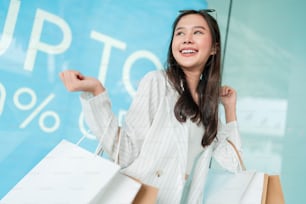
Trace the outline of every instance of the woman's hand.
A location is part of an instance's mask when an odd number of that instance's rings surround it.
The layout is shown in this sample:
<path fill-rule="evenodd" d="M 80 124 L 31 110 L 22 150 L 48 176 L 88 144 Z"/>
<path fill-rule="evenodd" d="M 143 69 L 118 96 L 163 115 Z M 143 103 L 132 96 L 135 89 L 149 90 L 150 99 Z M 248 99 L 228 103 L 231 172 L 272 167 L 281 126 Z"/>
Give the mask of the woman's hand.
<path fill-rule="evenodd" d="M 63 83 L 67 90 L 72 92 L 79 91 L 91 92 L 93 95 L 97 95 L 105 91 L 105 89 L 99 80 L 95 78 L 91 77 L 87 77 L 83 75 L 78 71 L 72 70 L 66 70 L 62 72 L 61 71 L 59 75 Z"/>
<path fill-rule="evenodd" d="M 220 89 L 220 99 L 222 104 L 223 104 L 225 111 L 226 121 L 227 123 L 236 120 L 236 104 L 237 96 L 236 91 L 232 88 L 228 86 L 222 86 Z"/>
<path fill-rule="evenodd" d="M 225 107 L 236 106 L 236 100 L 237 96 L 236 95 L 236 91 L 232 88 L 228 86 L 222 86 L 220 89 L 220 96 L 221 102 Z"/>

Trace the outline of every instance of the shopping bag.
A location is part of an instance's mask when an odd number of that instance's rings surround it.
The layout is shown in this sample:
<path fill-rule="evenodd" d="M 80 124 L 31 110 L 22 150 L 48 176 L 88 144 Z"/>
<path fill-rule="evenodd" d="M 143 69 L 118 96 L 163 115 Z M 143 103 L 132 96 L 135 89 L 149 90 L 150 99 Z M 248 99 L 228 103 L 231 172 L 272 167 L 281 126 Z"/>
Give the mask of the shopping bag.
<path fill-rule="evenodd" d="M 275 204 L 284 204 L 284 198 L 283 194 L 280 180 L 278 175 L 273 175 L 275 176 L 265 174 L 265 173 L 253 171 L 247 171 L 238 150 L 232 142 L 228 140 L 229 143 L 233 148 L 239 160 L 242 169 L 243 170 L 237 173 L 233 173 L 222 170 L 209 169 L 203 195 L 203 204 Z M 199 154 L 195 159 L 191 173 L 184 187 L 183 193 L 182 195 L 181 204 L 186 204 L 188 201 L 188 197 L 193 177 L 193 173 L 198 160 L 202 154 Z"/>
<path fill-rule="evenodd" d="M 264 204 L 285 204 L 284 194 L 283 194 L 281 182 L 280 177 L 279 175 L 269 175 L 268 178 L 267 184 L 266 195 L 265 202 L 262 203 Z"/>
<path fill-rule="evenodd" d="M 155 204 L 157 201 L 158 190 L 157 188 L 150 185 L 145 184 L 134 178 L 130 177 L 131 178 L 137 182 L 142 184 L 141 185 L 140 189 L 137 193 L 135 197 L 134 193 L 130 194 L 130 191 L 126 190 L 128 188 L 132 185 L 128 183 L 132 181 L 125 178 L 127 177 L 121 174 L 120 174 L 114 178 L 111 183 L 103 194 L 99 195 L 101 196 L 96 199 L 102 204 L 102 203 L 117 204 L 126 204 L 131 203 L 130 200 L 133 200 L 131 204 Z M 120 196 L 120 200 L 118 200 L 119 195 Z M 134 197 L 134 199 L 131 198 Z"/>
<path fill-rule="evenodd" d="M 155 204 L 157 201 L 158 192 L 158 188 L 155 187 L 147 184 L 143 184 L 142 182 L 142 185 L 134 200 L 133 199 L 133 204 Z"/>
<path fill-rule="evenodd" d="M 285 202 L 280 179 L 280 175 L 269 175 L 265 173 L 261 172 L 251 171 L 247 171 L 243 161 L 240 155 L 238 150 L 232 142 L 228 140 L 229 143 L 233 148 L 237 156 L 242 167 L 242 171 L 234 174 L 229 172 L 222 171 L 218 171 L 210 169 L 209 172 L 207 182 L 204 193 L 203 200 L 203 204 L 234 204 L 238 203 L 243 204 L 284 204 Z"/>
<path fill-rule="evenodd" d="M 218 173 L 213 171 L 209 171 L 209 174 L 207 184 L 205 188 L 203 199 L 203 204 L 228 204 L 232 203 L 249 204 L 257 203 L 266 204 L 285 204 L 284 194 L 283 194 L 281 182 L 279 175 L 269 175 L 264 173 L 256 172 L 245 171 L 237 174 L 233 174 L 226 172 Z M 250 179 L 252 174 L 254 174 L 253 180 Z M 244 184 L 249 182 L 249 186 Z M 224 191 L 228 190 L 228 192 Z"/>
<path fill-rule="evenodd" d="M 267 184 L 267 178 L 265 174 L 260 172 L 244 171 L 237 173 L 233 173 L 222 170 L 214 170 L 209 170 L 203 196 L 203 203 L 206 204 L 262 204 L 262 201 L 266 198 L 265 191 Z"/>
<path fill-rule="evenodd" d="M 207 184 L 205 188 L 203 199 L 203 204 L 228 204 L 232 203 L 249 204 L 284 204 L 285 202 L 280 179 L 279 175 L 269 175 L 264 173 L 258 172 L 245 171 L 235 174 L 227 172 L 217 172 L 210 169 L 208 177 Z"/>
<path fill-rule="evenodd" d="M 127 176 L 120 173 L 120 166 L 109 160 L 94 154 L 70 142 L 63 140 L 51 151 L 19 182 L 4 197 L 1 201 L 1 204 L 18 204 L 22 203 L 41 204 L 41 203 L 48 204 L 73 203 L 74 204 L 96 204 L 121 203 L 125 204 L 132 203 L 142 184 Z"/>

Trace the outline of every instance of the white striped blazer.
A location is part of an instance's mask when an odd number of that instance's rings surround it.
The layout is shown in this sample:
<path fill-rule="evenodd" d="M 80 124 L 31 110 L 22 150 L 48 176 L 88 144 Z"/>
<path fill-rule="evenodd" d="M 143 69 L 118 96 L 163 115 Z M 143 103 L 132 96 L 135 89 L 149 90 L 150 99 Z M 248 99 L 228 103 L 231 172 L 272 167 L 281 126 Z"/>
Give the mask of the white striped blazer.
<path fill-rule="evenodd" d="M 159 188 L 158 203 L 165 204 L 174 204 L 179 203 L 185 181 L 185 176 L 187 160 L 188 144 L 188 125 L 178 122 L 174 115 L 174 108 L 178 95 L 168 81 L 164 70 L 150 71 L 140 82 L 137 92 L 129 109 L 125 117 L 125 124 L 120 129 L 118 121 L 111 109 L 111 103 L 107 92 L 106 91 L 99 95 L 94 97 L 88 93 L 83 93 L 80 97 L 86 123 L 100 141 L 104 149 L 110 156 L 114 158 L 118 149 L 118 139 L 120 136 L 119 162 L 122 167 L 122 172 L 126 174 L 139 179 L 143 182 Z M 201 203 L 203 191 L 210 160 L 212 156 L 222 166 L 231 171 L 238 171 L 240 168 L 238 159 L 232 148 L 225 140 L 230 139 L 240 151 L 241 145 L 237 122 L 235 121 L 227 124 L 220 124 L 218 130 L 217 139 L 209 146 L 204 149 L 205 153 L 201 157 L 195 171 L 195 178 L 192 184 L 188 203 L 194 204 Z"/>

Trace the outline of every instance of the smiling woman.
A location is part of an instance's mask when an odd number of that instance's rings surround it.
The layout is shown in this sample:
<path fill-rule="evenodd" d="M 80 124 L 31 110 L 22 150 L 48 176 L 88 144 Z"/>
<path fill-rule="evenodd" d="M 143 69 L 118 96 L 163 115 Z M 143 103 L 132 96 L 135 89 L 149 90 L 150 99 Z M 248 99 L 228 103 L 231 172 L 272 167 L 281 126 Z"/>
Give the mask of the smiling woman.
<path fill-rule="evenodd" d="M 190 172 L 193 161 L 196 155 L 203 151 L 195 171 L 195 180 L 191 187 L 188 203 L 201 203 L 203 191 L 210 160 L 213 156 L 222 166 L 230 171 L 237 171 L 241 169 L 238 158 L 227 140 L 232 141 L 240 151 L 241 146 L 239 133 L 236 120 L 236 91 L 229 86 L 221 86 L 220 61 L 220 34 L 217 22 L 208 12 L 202 11 L 190 10 L 182 12 L 175 20 L 168 52 L 168 57 L 166 70 L 153 71 L 148 73 L 141 81 L 130 108 L 126 115 L 123 127 L 119 125 L 118 121 L 111 110 L 111 103 L 107 91 L 103 84 L 95 78 L 84 76 L 79 71 L 69 70 L 59 73 L 64 84 L 69 91 L 82 91 L 81 102 L 85 118 L 90 128 L 100 141 L 104 149 L 111 157 L 115 157 L 115 152 L 119 151 L 119 162 L 122 167 L 122 172 L 153 186 L 159 188 L 158 203 L 179 203 L 186 178 Z M 224 105 L 226 118 L 226 126 L 220 122 L 218 113 L 219 101 Z"/>

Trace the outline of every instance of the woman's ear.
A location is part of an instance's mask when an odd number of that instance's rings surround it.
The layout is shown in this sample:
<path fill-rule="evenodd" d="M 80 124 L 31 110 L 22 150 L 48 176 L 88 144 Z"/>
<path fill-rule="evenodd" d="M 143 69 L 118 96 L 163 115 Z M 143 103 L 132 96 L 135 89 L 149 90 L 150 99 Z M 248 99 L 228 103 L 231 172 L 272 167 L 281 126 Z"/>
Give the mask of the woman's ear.
<path fill-rule="evenodd" d="M 215 55 L 216 54 L 219 47 L 218 48 L 218 43 L 216 43 L 213 47 L 212 45 L 211 51 L 211 55 Z"/>
<path fill-rule="evenodd" d="M 211 51 L 211 55 L 215 55 L 216 53 L 216 47 L 213 47 Z"/>

